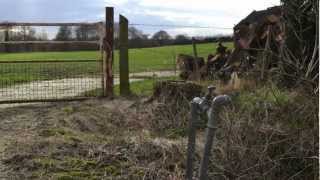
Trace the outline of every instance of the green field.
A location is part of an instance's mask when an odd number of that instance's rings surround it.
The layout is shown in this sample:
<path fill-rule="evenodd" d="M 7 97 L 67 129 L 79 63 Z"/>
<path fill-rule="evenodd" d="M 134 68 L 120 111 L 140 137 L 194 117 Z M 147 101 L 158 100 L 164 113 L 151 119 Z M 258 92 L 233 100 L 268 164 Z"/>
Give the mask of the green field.
<path fill-rule="evenodd" d="M 36 63 L 0 64 L 0 83 L 4 86 L 36 80 L 45 80 L 75 77 L 82 76 L 98 76 L 101 70 L 101 64 L 94 62 L 78 63 Z M 170 70 L 174 70 L 175 64 L 175 57 L 180 53 L 192 55 L 193 54 L 192 45 L 175 45 L 173 46 L 167 46 L 150 48 L 132 49 L 129 50 L 129 66 L 130 72 L 142 72 L 149 71 Z M 96 51 L 75 51 L 73 52 L 43 52 L 21 53 L 0 53 L 0 61 L 29 61 L 72 60 L 96 60 L 101 59 L 100 52 Z M 197 45 L 198 55 L 206 58 L 209 53 L 214 53 L 217 44 L 210 43 Z M 115 53 L 114 72 L 118 74 L 119 66 L 118 52 L 116 49 Z M 233 43 L 226 43 L 226 46 L 231 47 Z"/>

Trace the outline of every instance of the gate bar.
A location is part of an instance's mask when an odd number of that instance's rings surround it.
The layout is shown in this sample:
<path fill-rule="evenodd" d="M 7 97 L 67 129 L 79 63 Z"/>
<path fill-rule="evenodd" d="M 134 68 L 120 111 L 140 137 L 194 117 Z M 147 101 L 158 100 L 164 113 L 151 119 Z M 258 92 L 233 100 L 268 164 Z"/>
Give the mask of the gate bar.
<path fill-rule="evenodd" d="M 37 22 L 33 23 L 19 22 L 0 22 L 0 26 L 94 26 L 99 25 L 104 23 L 102 22 L 97 22 L 91 23 L 85 22 L 81 23 L 54 23 L 56 22 L 48 23 L 44 23 L 40 22 L 36 23 Z"/>
<path fill-rule="evenodd" d="M 75 44 L 97 44 L 97 45 L 101 43 L 98 41 L 6 41 L 4 42 L 0 42 L 0 44 L 66 44 L 70 43 Z"/>
<path fill-rule="evenodd" d="M 88 60 L 73 60 L 69 59 L 71 60 L 33 60 L 35 61 L 29 60 L 24 60 L 8 61 L 0 61 L 0 64 L 18 64 L 22 63 L 20 64 L 29 63 L 77 63 L 86 62 L 90 63 L 102 61 L 100 60 L 94 60 L 96 59 Z"/>
<path fill-rule="evenodd" d="M 10 104 L 27 103 L 34 103 L 51 102 L 63 102 L 78 101 L 82 101 L 91 99 L 95 99 L 100 96 L 97 96 L 93 97 L 82 97 L 76 98 L 78 97 L 73 98 L 69 98 L 55 99 L 37 99 L 21 100 L 12 100 L 0 101 L 0 104 Z"/>

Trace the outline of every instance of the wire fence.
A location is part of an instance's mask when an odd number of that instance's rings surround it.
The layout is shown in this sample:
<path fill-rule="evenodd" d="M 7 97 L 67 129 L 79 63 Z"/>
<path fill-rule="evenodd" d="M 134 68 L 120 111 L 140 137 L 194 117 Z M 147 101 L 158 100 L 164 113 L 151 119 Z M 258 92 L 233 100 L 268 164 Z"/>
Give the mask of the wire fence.
<path fill-rule="evenodd" d="M 79 99 L 84 98 L 100 96 L 101 95 L 102 81 L 101 62 L 94 60 L 79 60 L 57 61 L 50 60 L 46 61 L 0 61 L 0 103 L 48 101 L 67 100 Z"/>
<path fill-rule="evenodd" d="M 1 58 L 0 65 L 0 103 L 9 102 L 18 102 L 64 100 L 90 97 L 94 97 L 102 95 L 103 83 L 103 66 L 102 61 L 92 59 L 76 60 L 36 60 L 23 61 L 15 59 L 11 61 Z M 195 37 L 197 45 L 197 54 L 205 59 L 210 54 L 214 53 L 215 49 L 215 42 L 224 37 L 222 34 L 230 34 L 232 28 L 197 26 L 187 26 L 144 24 L 133 23 L 129 25 L 129 75 L 131 83 L 139 83 L 140 90 L 149 90 L 151 86 L 144 86 L 144 81 L 153 82 L 165 79 L 178 79 L 179 73 L 176 62 L 178 55 L 183 54 L 193 56 L 194 52 L 192 44 L 191 37 Z M 47 41 L 32 39 L 28 40 L 24 39 L 19 40 L 2 42 L 3 47 L 8 49 L 9 45 L 20 45 L 22 49 L 31 44 L 35 51 L 45 48 L 44 52 L 56 49 L 77 50 L 84 50 L 88 47 L 86 43 L 91 43 L 96 49 L 102 44 L 98 40 L 102 30 L 96 27 L 92 29 L 89 29 L 91 33 L 66 41 L 53 41 L 49 39 Z M 113 70 L 114 76 L 114 85 L 119 85 L 119 60 L 117 40 L 117 34 L 118 30 L 115 25 L 115 58 Z M 72 30 L 82 30 L 73 27 Z M 45 26 L 49 24 L 35 24 Z M 87 38 L 91 34 L 93 39 Z M 70 25 L 82 25 L 80 23 Z M 100 52 L 97 52 L 97 58 Z"/>
<path fill-rule="evenodd" d="M 223 40 L 227 46 L 231 48 L 231 36 L 232 28 L 196 26 L 156 25 L 158 24 L 139 24 L 133 23 L 129 25 L 129 67 L 131 80 L 139 79 L 143 81 L 147 80 L 148 83 L 151 79 L 154 82 L 166 79 L 179 79 L 180 70 L 177 65 L 177 57 L 181 54 L 192 56 L 196 55 L 195 54 L 192 42 L 192 38 L 195 39 L 197 56 L 207 60 L 208 54 L 215 54 L 217 46 L 217 41 Z M 140 86 L 141 90 L 150 88 L 150 86 Z M 144 82 L 132 82 L 140 84 Z M 143 44 L 141 49 L 138 45 Z"/>

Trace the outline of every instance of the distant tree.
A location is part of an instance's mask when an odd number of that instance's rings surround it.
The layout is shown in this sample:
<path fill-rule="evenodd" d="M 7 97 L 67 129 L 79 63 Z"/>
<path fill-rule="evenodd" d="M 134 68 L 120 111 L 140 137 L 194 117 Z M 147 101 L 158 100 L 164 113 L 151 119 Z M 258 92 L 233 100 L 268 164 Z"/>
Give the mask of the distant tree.
<path fill-rule="evenodd" d="M 0 30 L 0 42 L 5 40 L 5 30 Z"/>
<path fill-rule="evenodd" d="M 75 31 L 76 31 L 76 39 L 80 41 L 89 40 L 95 40 L 99 39 L 98 34 L 98 32 L 96 28 L 95 27 L 85 26 L 81 26 L 77 27 Z"/>
<path fill-rule="evenodd" d="M 36 30 L 33 28 L 26 26 L 22 26 L 24 27 L 10 27 L 8 30 L 9 36 L 11 41 L 24 41 L 22 40 L 29 41 L 36 40 Z"/>
<path fill-rule="evenodd" d="M 153 35 L 152 39 L 159 40 L 167 40 L 171 39 L 171 37 L 166 31 L 160 30 L 162 31 L 157 32 Z"/>
<path fill-rule="evenodd" d="M 60 27 L 57 34 L 55 38 L 55 40 L 62 41 L 67 41 L 72 39 L 72 31 L 71 27 L 67 26 L 60 26 Z"/>
<path fill-rule="evenodd" d="M 190 43 L 190 39 L 187 35 L 179 34 L 181 35 L 177 35 L 175 38 L 174 43 L 177 44 L 185 44 Z"/>
<path fill-rule="evenodd" d="M 48 40 L 48 34 L 46 30 L 42 29 L 40 33 L 37 35 L 37 39 L 40 41 L 44 41 Z"/>
<path fill-rule="evenodd" d="M 170 35 L 165 31 L 161 30 L 161 31 L 155 33 L 152 37 L 152 39 L 158 42 L 160 46 L 161 45 L 169 44 L 169 43 L 171 39 L 172 39 Z"/>
<path fill-rule="evenodd" d="M 130 32 L 128 32 L 129 34 L 129 39 L 148 39 L 148 35 L 143 33 L 142 31 L 137 29 L 138 28 L 132 27 L 130 27 L 128 31 Z"/>
<path fill-rule="evenodd" d="M 36 40 L 36 30 L 33 28 L 26 26 L 24 26 L 22 27 L 20 33 L 21 31 L 21 35 L 23 38 L 23 40 L 28 41 Z"/>

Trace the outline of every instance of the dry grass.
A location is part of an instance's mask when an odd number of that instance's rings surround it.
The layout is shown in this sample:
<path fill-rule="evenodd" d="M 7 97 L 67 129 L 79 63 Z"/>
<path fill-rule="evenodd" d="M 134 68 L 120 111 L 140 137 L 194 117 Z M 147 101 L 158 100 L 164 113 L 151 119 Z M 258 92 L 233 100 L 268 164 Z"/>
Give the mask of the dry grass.
<path fill-rule="evenodd" d="M 92 101 L 81 103 L 65 103 L 52 105 L 48 105 L 47 109 L 40 106 L 36 106 L 29 108 L 18 107 L 7 109 L 5 114 L 2 114 L 2 119 L 11 120 L 18 124 L 25 118 L 30 118 L 30 127 L 25 127 L 24 131 L 29 131 L 30 134 L 21 136 L 18 134 L 20 127 L 11 127 L 12 134 L 11 137 L 15 141 L 8 141 L 3 155 L 2 162 L 5 166 L 6 176 L 15 179 L 51 179 L 145 179 L 182 179 L 183 171 L 185 145 L 183 139 L 174 141 L 171 141 L 164 138 L 152 136 L 146 125 L 149 121 L 145 106 L 143 107 L 135 102 L 122 99 L 108 102 Z M 14 112 L 20 111 L 20 115 L 14 114 Z M 1 171 L 1 176 L 5 175 Z M 37 123 L 31 123 L 33 121 Z"/>
<path fill-rule="evenodd" d="M 217 136 L 218 141 L 213 151 L 212 162 L 221 168 L 212 167 L 212 177 L 224 179 L 318 179 L 318 118 L 317 114 L 318 110 L 318 102 L 316 98 L 303 96 L 296 93 L 285 92 L 266 87 L 264 89 L 256 90 L 249 93 L 241 92 L 239 97 L 235 101 L 233 108 L 226 110 L 222 116 L 222 120 L 218 129 Z"/>
<path fill-rule="evenodd" d="M 8 134 L 2 129 L 9 129 L 11 133 L 6 144 L 2 162 L 5 166 L 7 175 L 13 178 L 56 179 L 124 179 L 177 180 L 184 179 L 186 155 L 186 138 L 189 103 L 192 97 L 202 95 L 202 86 L 190 85 L 187 91 L 177 91 L 176 87 L 164 88 L 156 93 L 152 102 L 144 103 L 137 101 L 121 99 L 110 101 L 91 101 L 80 103 L 61 103 L 38 106 L 19 107 L 6 109 L 0 109 L 0 117 L 7 121 L 0 121 L 1 128 L 0 135 Z M 318 118 L 317 113 L 318 102 L 316 98 L 307 96 L 296 90 L 290 90 L 280 89 L 271 84 L 262 86 L 248 80 L 249 84 L 237 86 L 239 95 L 234 97 L 233 106 L 222 113 L 222 120 L 219 125 L 211 159 L 209 174 L 210 178 L 222 179 L 318 179 Z M 203 146 L 203 128 L 200 127 L 198 138 L 194 172 L 197 172 Z M 201 119 L 204 125 L 206 119 Z"/>

